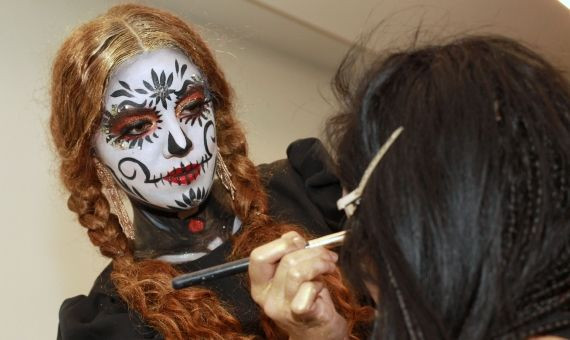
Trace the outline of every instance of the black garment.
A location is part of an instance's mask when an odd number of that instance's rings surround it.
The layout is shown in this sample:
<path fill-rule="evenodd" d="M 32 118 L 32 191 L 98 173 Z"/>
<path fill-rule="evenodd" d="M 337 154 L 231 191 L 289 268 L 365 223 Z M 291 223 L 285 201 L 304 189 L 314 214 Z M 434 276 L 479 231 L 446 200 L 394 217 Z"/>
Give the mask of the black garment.
<path fill-rule="evenodd" d="M 340 229 L 342 214 L 336 210 L 335 204 L 341 193 L 339 182 L 332 172 L 330 159 L 320 141 L 313 139 L 304 139 L 291 144 L 287 151 L 288 159 L 269 164 L 258 166 L 270 200 L 270 213 L 279 221 L 296 223 L 305 227 L 316 236 L 327 234 Z M 110 279 L 111 269 L 109 265 L 99 276 L 88 296 L 81 295 L 65 300 L 60 309 L 59 320 L 58 339 L 122 339 L 162 339 L 163 337 L 144 323 L 136 313 L 130 312 L 118 295 Z M 225 302 L 240 321 L 245 333 L 262 335 L 258 320 L 259 312 L 243 282 L 248 277 L 244 274 L 219 279 L 209 282 L 206 287 L 216 291 L 221 300 Z M 193 271 L 224 262 L 232 245 L 228 241 L 204 257 L 181 266 L 184 271 Z"/>

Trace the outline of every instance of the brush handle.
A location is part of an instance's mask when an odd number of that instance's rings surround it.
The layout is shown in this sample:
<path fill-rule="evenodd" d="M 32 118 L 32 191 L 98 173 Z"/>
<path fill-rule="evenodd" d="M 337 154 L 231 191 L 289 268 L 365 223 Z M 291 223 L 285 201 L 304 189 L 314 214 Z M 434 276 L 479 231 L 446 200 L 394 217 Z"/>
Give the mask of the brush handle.
<path fill-rule="evenodd" d="M 190 273 L 177 276 L 172 281 L 172 285 L 174 289 L 180 289 L 194 285 L 203 283 L 207 281 L 216 279 L 228 276 L 247 271 L 249 264 L 249 258 L 244 258 L 239 260 L 233 261 L 210 267 Z"/>
<path fill-rule="evenodd" d="M 245 258 L 225 263 L 190 273 L 177 276 L 172 281 L 172 285 L 174 289 L 180 289 L 198 284 L 202 284 L 208 281 L 228 276 L 247 271 L 249 264 L 249 258 Z M 305 247 L 306 248 L 313 248 L 321 246 L 333 247 L 342 244 L 346 233 L 346 231 L 343 231 L 331 234 L 309 241 Z"/>

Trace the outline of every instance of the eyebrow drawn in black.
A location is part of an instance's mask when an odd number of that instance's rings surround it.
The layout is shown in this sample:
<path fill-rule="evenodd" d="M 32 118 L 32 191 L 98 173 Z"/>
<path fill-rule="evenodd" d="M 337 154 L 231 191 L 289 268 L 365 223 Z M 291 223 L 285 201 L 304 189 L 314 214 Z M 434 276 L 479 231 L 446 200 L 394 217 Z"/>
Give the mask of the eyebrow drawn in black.
<path fill-rule="evenodd" d="M 134 96 L 131 92 L 133 91 L 132 90 L 129 84 L 124 81 L 118 80 L 119 84 L 124 88 L 122 89 L 117 90 L 110 94 L 110 96 L 115 98 L 118 97 L 122 97 L 122 96 L 130 98 L 134 97 Z"/>
<path fill-rule="evenodd" d="M 117 113 L 121 113 L 131 111 L 131 109 L 136 108 L 134 109 L 139 109 L 143 108 L 146 109 L 147 101 L 146 99 L 143 103 L 137 103 L 133 101 L 129 100 L 125 100 L 118 104 L 117 107 Z"/>
<path fill-rule="evenodd" d="M 174 92 L 177 97 L 177 99 L 179 99 L 185 95 L 191 90 L 194 88 L 199 87 L 203 87 L 202 84 L 197 83 L 193 80 L 188 79 L 184 81 L 184 82 L 179 91 Z"/>

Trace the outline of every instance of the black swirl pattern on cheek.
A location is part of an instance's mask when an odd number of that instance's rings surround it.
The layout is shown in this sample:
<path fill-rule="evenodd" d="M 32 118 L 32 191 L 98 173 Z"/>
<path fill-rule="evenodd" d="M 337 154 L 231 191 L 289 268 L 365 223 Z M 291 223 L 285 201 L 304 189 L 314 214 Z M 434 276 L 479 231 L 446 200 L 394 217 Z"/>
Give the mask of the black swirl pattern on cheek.
<path fill-rule="evenodd" d="M 215 130 L 215 129 L 214 124 L 212 120 L 208 120 L 204 127 L 204 134 L 203 138 L 204 146 L 206 152 L 210 157 L 212 156 L 212 152 L 209 150 L 208 145 L 208 139 L 207 141 L 208 134 L 208 130 L 211 128 Z M 212 141 L 215 142 L 215 137 L 214 138 L 213 136 Z M 214 130 L 214 133 L 215 135 L 215 131 Z"/>
<path fill-rule="evenodd" d="M 110 172 L 115 179 L 126 192 L 138 197 L 139 198 L 143 201 L 149 202 L 134 186 L 130 187 L 129 186 L 123 179 L 118 177 L 114 170 L 110 167 L 106 165 L 105 166 Z"/>
<path fill-rule="evenodd" d="M 134 168 L 132 175 L 127 175 L 124 170 L 123 167 L 125 163 L 135 163 L 140 168 L 143 173 L 145 177 L 144 183 L 150 183 L 152 184 L 160 182 L 163 178 L 160 176 L 156 177 L 156 175 L 151 176 L 150 171 L 146 165 L 140 161 L 131 157 L 127 157 L 120 160 L 118 164 L 118 168 L 120 172 L 123 177 L 129 180 L 134 180 L 137 176 L 137 172 Z"/>

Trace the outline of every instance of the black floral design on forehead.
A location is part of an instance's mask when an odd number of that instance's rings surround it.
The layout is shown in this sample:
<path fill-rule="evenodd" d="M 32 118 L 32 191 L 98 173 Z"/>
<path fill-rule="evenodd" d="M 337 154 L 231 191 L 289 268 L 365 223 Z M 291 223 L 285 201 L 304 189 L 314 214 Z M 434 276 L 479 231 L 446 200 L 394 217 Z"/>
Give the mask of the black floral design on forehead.
<path fill-rule="evenodd" d="M 155 104 L 161 103 L 164 109 L 168 108 L 166 100 L 171 100 L 170 95 L 176 91 L 170 88 L 173 82 L 173 73 L 171 72 L 167 78 L 165 73 L 163 70 L 159 77 L 155 70 L 151 69 L 152 86 L 149 82 L 143 80 L 143 84 L 146 89 L 140 88 L 133 89 L 136 93 L 148 95 L 150 90 L 151 95 L 149 96 L 152 104 L 153 99 Z M 133 92 L 130 85 L 123 81 L 119 81 L 119 83 L 123 88 L 115 91 L 109 96 L 114 97 L 126 97 L 130 98 L 134 97 Z"/>
<path fill-rule="evenodd" d="M 156 72 L 151 68 L 151 76 L 153 85 L 149 84 L 147 81 L 143 81 L 144 86 L 152 93 L 150 97 L 151 99 L 155 99 L 155 104 L 159 104 L 159 100 L 165 110 L 167 108 L 166 99 L 171 100 L 170 94 L 174 93 L 175 91 L 169 87 L 173 84 L 173 73 L 169 74 L 167 79 L 165 73 L 166 72 L 162 71 L 159 78 Z M 144 89 L 138 89 L 142 92 L 135 90 L 139 93 L 144 94 L 148 94 Z"/>
<path fill-rule="evenodd" d="M 179 100 L 187 91 L 190 87 L 201 86 L 208 95 L 207 97 L 210 98 L 210 93 L 209 88 L 207 82 L 199 72 L 196 74 L 189 75 L 189 79 L 184 80 L 183 84 L 180 89 L 174 92 L 174 93 Z M 188 68 L 189 67 L 185 64 L 180 65 L 177 59 L 175 59 L 175 71 L 177 76 L 181 79 L 183 79 L 185 73 Z"/>
<path fill-rule="evenodd" d="M 183 77 L 185 72 L 187 68 L 187 65 L 185 64 L 184 63 L 180 69 L 178 61 L 176 58 L 175 63 L 175 68 L 176 74 L 180 76 L 181 79 Z"/>
<path fill-rule="evenodd" d="M 167 100 L 172 101 L 171 94 L 175 94 L 178 99 L 187 89 L 191 85 L 201 85 L 207 90 L 206 82 L 200 74 L 192 74 L 189 79 L 185 80 L 181 88 L 177 91 L 171 88 L 174 78 L 174 72 L 170 72 L 167 76 L 164 70 L 159 74 L 153 69 L 151 69 L 151 74 L 152 84 L 147 81 L 143 80 L 143 84 L 146 89 L 142 88 L 136 88 L 133 90 L 127 82 L 119 80 L 118 82 L 122 88 L 113 92 L 110 96 L 114 98 L 121 97 L 134 98 L 134 92 L 141 94 L 148 95 L 150 100 L 149 106 L 154 103 L 156 105 L 160 102 L 163 108 L 167 109 Z M 188 64 L 182 64 L 182 67 L 176 58 L 175 61 L 175 71 L 177 76 L 182 80 L 188 68 Z"/>

